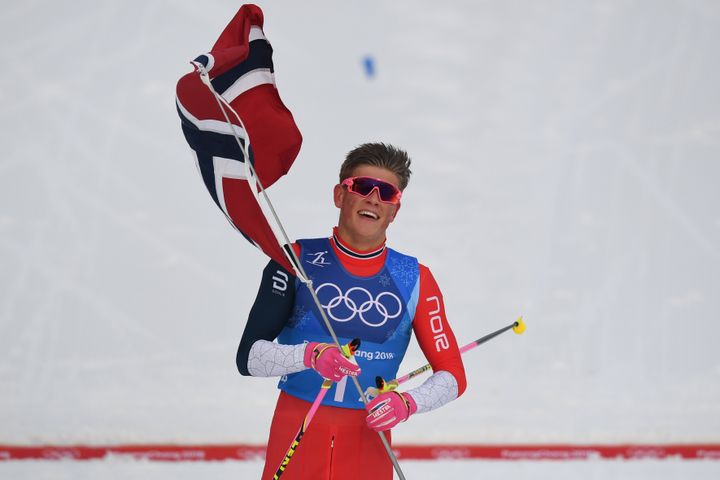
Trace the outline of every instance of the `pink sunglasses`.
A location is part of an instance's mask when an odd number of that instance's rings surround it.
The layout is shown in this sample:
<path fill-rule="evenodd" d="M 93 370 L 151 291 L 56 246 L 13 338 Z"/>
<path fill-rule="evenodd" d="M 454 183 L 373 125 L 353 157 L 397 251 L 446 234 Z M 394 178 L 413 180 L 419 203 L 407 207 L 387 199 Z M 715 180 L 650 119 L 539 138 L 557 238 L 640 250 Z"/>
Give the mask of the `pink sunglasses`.
<path fill-rule="evenodd" d="M 402 193 L 397 187 L 387 182 L 377 178 L 361 176 L 356 177 L 350 177 L 343 180 L 341 184 L 347 187 L 348 191 L 366 198 L 375 190 L 377 190 L 379 199 L 384 203 L 397 204 L 401 200 Z"/>

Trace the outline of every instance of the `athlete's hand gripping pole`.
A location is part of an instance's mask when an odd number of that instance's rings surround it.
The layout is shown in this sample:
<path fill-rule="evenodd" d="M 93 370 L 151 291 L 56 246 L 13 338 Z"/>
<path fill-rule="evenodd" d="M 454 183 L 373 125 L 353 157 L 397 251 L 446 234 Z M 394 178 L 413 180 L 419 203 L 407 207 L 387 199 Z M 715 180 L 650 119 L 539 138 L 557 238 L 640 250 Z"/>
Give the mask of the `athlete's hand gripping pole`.
<path fill-rule="evenodd" d="M 353 355 L 355 350 L 360 341 L 356 339 L 346 345 L 339 347 L 333 344 L 312 342 L 306 346 L 304 358 L 304 365 L 315 370 L 324 378 L 332 381 L 337 382 L 347 375 L 353 377 L 357 377 L 361 370 L 355 361 Z M 352 343 L 357 341 L 357 345 Z"/>
<path fill-rule="evenodd" d="M 333 383 L 333 380 L 325 378 L 322 384 L 319 392 L 307 413 L 299 430 L 292 442 L 285 456 L 281 462 L 272 480 L 278 480 L 287 468 L 296 450 L 310 423 L 326 394 Z M 360 339 L 356 338 L 347 344 L 340 347 L 339 351 L 345 360 L 349 361 L 353 358 L 355 351 L 360 347 Z M 311 352 L 318 348 L 310 349 Z M 340 380 L 344 375 L 337 379 Z"/>
<path fill-rule="evenodd" d="M 396 389 L 401 384 L 412 378 L 432 369 L 431 364 L 427 364 L 414 370 L 403 376 L 393 380 L 385 381 L 380 377 L 376 377 L 376 382 L 379 388 L 369 387 L 365 393 L 367 397 L 377 397 L 380 395 Z M 518 320 L 509 325 L 497 330 L 478 339 L 460 348 L 460 353 L 462 354 L 496 337 L 509 330 L 517 334 L 521 334 L 525 331 L 526 327 L 521 315 Z"/>
<path fill-rule="evenodd" d="M 395 391 L 397 384 L 389 385 L 385 383 L 381 376 L 376 376 L 376 386 L 380 393 L 371 401 L 365 406 L 368 413 L 366 420 L 368 427 L 379 432 L 385 431 L 393 428 L 398 424 L 405 421 L 417 411 L 417 405 L 412 396 L 408 393 Z"/>

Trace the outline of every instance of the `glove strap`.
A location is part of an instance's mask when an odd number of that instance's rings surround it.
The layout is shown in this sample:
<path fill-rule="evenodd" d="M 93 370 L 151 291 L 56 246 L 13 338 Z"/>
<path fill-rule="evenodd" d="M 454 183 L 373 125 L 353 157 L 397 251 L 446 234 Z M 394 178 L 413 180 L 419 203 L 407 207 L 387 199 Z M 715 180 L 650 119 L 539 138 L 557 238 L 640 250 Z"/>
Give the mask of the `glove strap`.
<path fill-rule="evenodd" d="M 413 414 L 417 411 L 417 406 L 414 401 L 410 395 L 406 393 L 402 393 L 395 391 L 402 399 L 407 409 L 408 414 L 407 415 L 406 420 Z"/>
<path fill-rule="evenodd" d="M 311 366 L 314 370 L 315 368 L 316 361 L 324 351 L 335 346 L 325 343 L 321 343 L 314 347 L 311 357 Z"/>

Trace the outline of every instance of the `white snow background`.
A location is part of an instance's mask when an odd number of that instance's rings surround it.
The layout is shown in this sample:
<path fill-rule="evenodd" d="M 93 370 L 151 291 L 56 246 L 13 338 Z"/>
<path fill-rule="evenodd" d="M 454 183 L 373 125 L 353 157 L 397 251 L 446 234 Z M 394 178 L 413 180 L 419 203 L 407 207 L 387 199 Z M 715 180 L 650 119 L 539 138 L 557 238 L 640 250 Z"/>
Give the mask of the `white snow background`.
<path fill-rule="evenodd" d="M 717 480 L 720 469 L 717 461 L 636 460 L 627 462 L 607 461 L 490 461 L 468 460 L 438 460 L 434 461 L 401 461 L 403 472 L 408 480 L 466 479 L 501 480 Z M 168 463 L 108 459 L 88 462 L 42 461 L 0 462 L 0 478 L 10 480 L 204 480 L 255 480 L 261 476 L 263 464 L 259 461 L 227 462 L 174 462 Z M 372 471 L 368 471 L 368 478 L 373 478 Z"/>
<path fill-rule="evenodd" d="M 377 1 L 258 1 L 266 14 L 265 33 L 273 45 L 277 86 L 303 133 L 304 145 L 290 173 L 269 191 L 288 232 L 295 238 L 328 235 L 338 216 L 330 197 L 344 153 L 363 141 L 386 141 L 410 151 L 414 174 L 388 238 L 391 247 L 418 256 L 433 271 L 443 291 L 449 319 L 462 345 L 524 316 L 528 330 L 522 337 L 507 333 L 465 356 L 469 387 L 460 399 L 437 412 L 416 416 L 393 432 L 396 443 L 545 443 L 720 442 L 720 88 L 720 3 L 713 1 Z M 182 135 L 174 103 L 175 82 L 191 69 L 188 61 L 208 50 L 241 3 L 225 1 L 11 1 L 4 2 L 0 19 L 0 45 L 6 73 L 0 78 L 0 339 L 0 444 L 265 442 L 276 394 L 275 380 L 241 378 L 233 359 L 266 259 L 230 227 L 205 190 Z M 409 351 L 400 373 L 426 363 L 416 346 Z M 377 75 L 367 76 L 362 63 L 373 59 Z"/>

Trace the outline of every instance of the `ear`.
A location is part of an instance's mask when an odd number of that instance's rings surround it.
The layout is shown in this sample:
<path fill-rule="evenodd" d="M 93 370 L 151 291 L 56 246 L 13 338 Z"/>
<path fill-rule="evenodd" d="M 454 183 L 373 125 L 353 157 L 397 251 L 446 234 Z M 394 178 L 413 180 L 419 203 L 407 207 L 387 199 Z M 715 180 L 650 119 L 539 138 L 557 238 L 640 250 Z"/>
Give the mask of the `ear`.
<path fill-rule="evenodd" d="M 336 184 L 333 191 L 334 203 L 337 208 L 341 208 L 345 190 L 341 184 Z"/>

